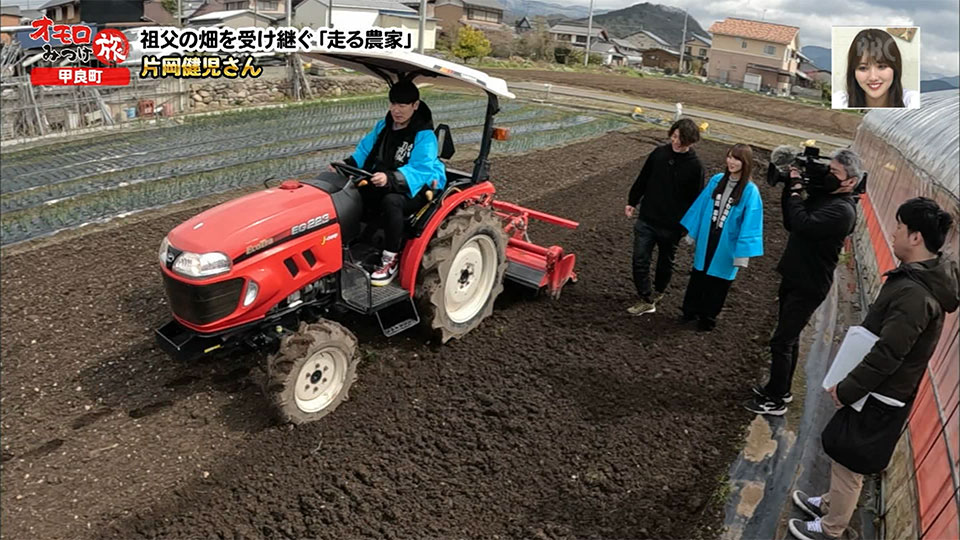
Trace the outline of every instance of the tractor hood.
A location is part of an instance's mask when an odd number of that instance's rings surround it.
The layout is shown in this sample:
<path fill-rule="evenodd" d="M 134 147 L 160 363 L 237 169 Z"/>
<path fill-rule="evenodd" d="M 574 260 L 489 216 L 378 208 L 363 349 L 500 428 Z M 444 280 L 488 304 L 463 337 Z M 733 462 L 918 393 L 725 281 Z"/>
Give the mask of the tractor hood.
<path fill-rule="evenodd" d="M 222 252 L 235 262 L 239 258 L 278 243 L 292 236 L 298 236 L 337 222 L 337 217 L 330 195 L 321 189 L 295 181 L 285 181 L 281 186 L 251 194 L 209 209 L 186 221 L 171 231 L 167 238 L 174 248 L 195 253 Z"/>

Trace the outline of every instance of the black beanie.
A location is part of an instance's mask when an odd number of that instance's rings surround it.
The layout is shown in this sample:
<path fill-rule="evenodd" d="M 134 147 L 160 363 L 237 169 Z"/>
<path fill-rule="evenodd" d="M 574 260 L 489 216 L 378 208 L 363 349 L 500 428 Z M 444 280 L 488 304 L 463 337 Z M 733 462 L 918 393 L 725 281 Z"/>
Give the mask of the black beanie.
<path fill-rule="evenodd" d="M 411 104 L 419 100 L 419 91 L 415 84 L 408 80 L 401 80 L 393 85 L 389 92 L 389 100 L 391 103 L 402 104 Z"/>

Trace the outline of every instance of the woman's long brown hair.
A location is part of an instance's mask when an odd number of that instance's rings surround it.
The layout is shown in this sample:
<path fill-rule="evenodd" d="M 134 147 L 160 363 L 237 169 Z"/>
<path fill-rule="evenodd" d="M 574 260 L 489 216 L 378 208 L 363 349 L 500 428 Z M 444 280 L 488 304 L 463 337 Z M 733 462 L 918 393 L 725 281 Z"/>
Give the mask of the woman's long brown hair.
<path fill-rule="evenodd" d="M 742 168 L 740 174 L 740 179 L 733 191 L 731 195 L 732 205 L 738 204 L 746 184 L 750 181 L 753 165 L 753 156 L 751 146 L 741 143 L 736 144 L 728 151 L 727 156 L 731 156 L 742 162 Z M 713 198 L 723 193 L 726 188 L 729 179 L 730 173 L 729 169 L 725 168 L 724 176 L 718 184 L 713 194 Z"/>
<path fill-rule="evenodd" d="M 862 108 L 867 107 L 865 93 L 856 80 L 856 69 L 866 56 L 868 62 L 883 63 L 890 65 L 894 71 L 894 77 L 887 94 L 886 107 L 904 107 L 903 99 L 902 72 L 902 57 L 894 38 L 888 33 L 880 29 L 871 28 L 860 31 L 856 36 L 850 46 L 847 58 L 846 81 L 849 108 Z"/>

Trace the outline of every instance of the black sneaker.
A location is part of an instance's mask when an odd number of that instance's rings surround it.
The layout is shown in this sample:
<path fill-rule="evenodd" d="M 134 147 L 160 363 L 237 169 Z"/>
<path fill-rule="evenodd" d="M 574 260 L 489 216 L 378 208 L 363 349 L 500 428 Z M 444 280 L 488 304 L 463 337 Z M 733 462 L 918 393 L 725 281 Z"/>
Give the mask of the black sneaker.
<path fill-rule="evenodd" d="M 823 513 L 820 506 L 820 497 L 813 498 L 808 496 L 806 493 L 800 490 L 795 490 L 792 494 L 792 499 L 797 507 L 813 518 L 823 518 Z"/>
<path fill-rule="evenodd" d="M 786 404 L 782 402 L 777 403 L 769 398 L 764 397 L 762 398 L 758 397 L 746 401 L 743 405 L 747 410 L 756 414 L 777 416 L 781 416 L 785 414 L 787 410 Z"/>
<path fill-rule="evenodd" d="M 766 398 L 767 396 L 763 387 L 759 385 L 756 385 L 751 388 L 752 393 L 759 398 Z M 792 393 L 788 392 L 780 398 L 786 404 L 792 403 L 793 399 Z"/>

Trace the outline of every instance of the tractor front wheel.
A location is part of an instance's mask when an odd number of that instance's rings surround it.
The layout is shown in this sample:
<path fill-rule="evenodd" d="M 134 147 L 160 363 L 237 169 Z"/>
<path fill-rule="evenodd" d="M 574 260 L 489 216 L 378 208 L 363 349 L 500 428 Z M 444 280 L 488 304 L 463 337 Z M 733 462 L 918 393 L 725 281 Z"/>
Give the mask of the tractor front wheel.
<path fill-rule="evenodd" d="M 500 221 L 489 208 L 477 206 L 454 211 L 441 224 L 423 256 L 418 276 L 418 295 L 423 316 L 433 330 L 438 331 L 443 342 L 462 337 L 475 328 L 492 313 L 494 302 L 503 289 L 503 278 L 507 266 L 506 251 L 507 239 Z"/>
<path fill-rule="evenodd" d="M 328 320 L 322 320 L 311 324 L 302 322 L 297 332 L 283 337 L 278 351 L 266 359 L 266 373 L 264 391 L 282 421 L 298 424 L 315 421 L 334 411 L 348 396 L 348 392 L 357 377 L 356 370 L 359 359 L 357 352 L 357 341 L 351 332 L 339 324 Z"/>

